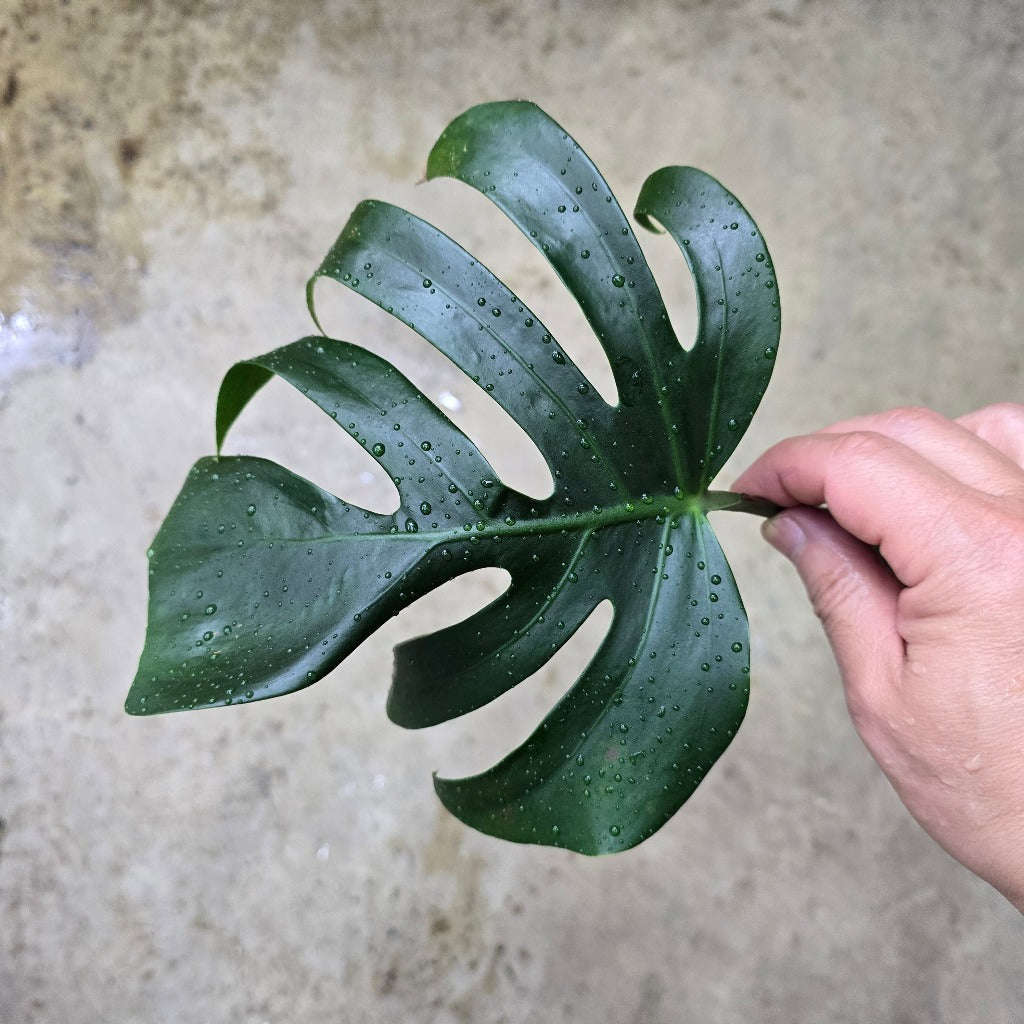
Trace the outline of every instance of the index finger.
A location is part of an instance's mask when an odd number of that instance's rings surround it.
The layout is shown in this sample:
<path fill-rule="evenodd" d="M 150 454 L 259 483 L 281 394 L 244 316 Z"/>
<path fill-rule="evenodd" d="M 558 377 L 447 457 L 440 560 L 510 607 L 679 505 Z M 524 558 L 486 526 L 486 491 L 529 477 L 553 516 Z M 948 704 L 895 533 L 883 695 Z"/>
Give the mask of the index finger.
<path fill-rule="evenodd" d="M 966 550 L 969 544 L 964 528 L 972 504 L 983 497 L 898 441 L 867 430 L 840 434 L 817 433 L 783 440 L 764 453 L 735 482 L 732 489 L 767 499 L 783 507 L 826 505 L 837 524 L 868 545 L 876 546 L 899 580 L 906 586 L 917 585 L 953 555 Z"/>

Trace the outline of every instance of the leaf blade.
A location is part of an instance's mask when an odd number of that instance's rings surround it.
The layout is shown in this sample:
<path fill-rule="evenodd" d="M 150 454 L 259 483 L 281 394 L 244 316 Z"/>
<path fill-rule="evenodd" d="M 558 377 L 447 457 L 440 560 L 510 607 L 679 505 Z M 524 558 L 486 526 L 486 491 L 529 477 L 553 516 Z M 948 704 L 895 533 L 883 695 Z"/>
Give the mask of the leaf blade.
<path fill-rule="evenodd" d="M 738 200 L 710 175 L 691 167 L 664 167 L 647 177 L 634 208 L 636 220 L 652 230 L 659 224 L 673 237 L 685 258 L 696 285 L 699 321 L 696 342 L 689 354 L 690 385 L 696 394 L 703 390 L 712 396 L 707 405 L 694 404 L 693 421 L 694 436 L 704 439 L 697 490 L 706 489 L 728 459 L 749 424 L 770 379 L 780 335 L 779 306 L 773 265 L 760 230 Z"/>
<path fill-rule="evenodd" d="M 445 175 L 465 182 L 496 204 L 544 255 L 582 309 L 609 359 L 622 407 L 646 405 L 660 408 L 666 429 L 670 424 L 667 405 L 659 406 L 665 388 L 686 391 L 686 360 L 672 328 L 659 290 L 626 217 L 597 168 L 575 140 L 537 106 L 524 100 L 484 104 L 471 108 L 447 127 L 428 157 L 427 179 Z M 690 450 L 691 429 L 667 433 L 666 449 L 672 465 L 672 485 L 687 486 L 698 453 Z M 685 420 L 688 409 L 679 402 L 672 404 L 672 414 Z"/>
<path fill-rule="evenodd" d="M 380 584 L 375 549 L 391 528 L 392 518 L 363 512 L 269 461 L 247 457 L 201 459 L 194 467 L 151 548 L 150 603 L 146 645 L 125 704 L 129 714 L 145 715 L 273 697 L 296 691 L 323 677 L 380 625 L 416 596 L 415 580 L 402 579 L 417 566 L 419 553 L 410 544 L 388 556 L 395 566 L 394 583 Z M 362 542 L 357 551 L 350 547 L 342 572 L 335 571 L 337 538 L 346 534 Z M 401 601 L 396 598 L 400 587 L 409 589 Z"/>
<path fill-rule="evenodd" d="M 395 484 L 402 502 L 394 523 L 404 529 L 407 519 L 430 515 L 420 511 L 424 490 L 418 478 L 425 473 L 442 485 L 435 500 L 438 514 L 461 525 L 473 519 L 475 513 L 489 511 L 502 504 L 506 491 L 494 470 L 475 444 L 405 377 L 387 361 L 361 347 L 335 339 L 312 336 L 233 366 L 226 375 L 218 401 L 218 420 L 222 403 L 236 403 L 236 396 L 251 378 L 274 375 L 290 383 L 336 422 L 379 463 Z"/>
<path fill-rule="evenodd" d="M 407 728 L 420 728 L 446 721 L 482 707 L 543 667 L 555 652 L 568 641 L 602 599 L 602 593 L 577 584 L 581 575 L 587 576 L 587 530 L 582 537 L 554 535 L 544 538 L 543 544 L 524 544 L 510 559 L 508 550 L 502 551 L 502 564 L 512 575 L 512 585 L 499 598 L 470 618 L 437 632 L 409 640 L 396 647 L 392 684 L 388 699 L 388 714 L 391 720 Z M 558 573 L 550 576 L 529 572 L 529 563 L 539 546 L 548 565 L 559 565 Z M 443 691 L 438 685 L 439 679 L 444 681 Z"/>
<path fill-rule="evenodd" d="M 327 277 L 348 287 L 415 330 L 448 358 L 534 437 L 553 474 L 559 466 L 553 457 L 567 429 L 575 431 L 598 456 L 599 472 L 618 472 L 602 449 L 602 438 L 612 422 L 612 411 L 533 312 L 480 262 L 440 231 L 401 208 L 376 201 L 360 203 L 312 279 Z"/>
<path fill-rule="evenodd" d="M 731 741 L 744 716 L 749 691 L 746 616 L 728 564 L 706 520 L 687 516 L 679 520 L 679 534 L 649 520 L 648 531 L 679 539 L 678 557 L 658 559 L 661 567 L 674 559 L 677 569 L 649 601 L 642 627 L 627 615 L 622 591 L 612 596 L 616 616 L 601 648 L 570 690 L 527 741 L 488 771 L 466 779 L 434 779 L 437 794 L 452 813 L 476 829 L 511 841 L 563 846 L 592 855 L 625 850 L 649 837 L 668 820 L 696 788 Z M 705 626 L 691 603 L 699 587 L 717 598 L 704 604 L 723 609 Z M 701 644 L 680 645 L 679 633 L 697 633 Z"/>

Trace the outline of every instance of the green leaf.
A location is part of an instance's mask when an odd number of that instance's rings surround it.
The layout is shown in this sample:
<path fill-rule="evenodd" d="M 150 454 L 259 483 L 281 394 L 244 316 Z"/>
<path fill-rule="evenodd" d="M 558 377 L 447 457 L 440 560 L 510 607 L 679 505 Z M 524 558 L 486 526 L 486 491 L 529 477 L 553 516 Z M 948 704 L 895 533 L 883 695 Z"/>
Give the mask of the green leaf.
<path fill-rule="evenodd" d="M 528 432 L 547 462 L 555 487 L 540 501 L 505 486 L 471 441 L 389 363 L 354 345 L 325 337 L 309 337 L 232 367 L 222 385 L 217 412 L 217 447 L 249 400 L 275 374 L 296 387 L 368 450 L 397 484 L 401 506 L 392 516 L 363 511 L 262 458 L 218 456 L 197 462 L 152 546 L 148 638 L 125 708 L 136 715 L 236 703 L 297 691 L 328 673 L 389 617 L 449 579 L 481 566 L 500 566 L 512 576 L 506 593 L 465 621 L 398 646 L 387 712 L 399 724 L 416 729 L 463 715 L 494 699 L 542 667 L 604 600 L 614 607 L 611 628 L 588 666 L 527 742 L 480 776 L 434 780 L 441 801 L 463 821 L 496 836 L 597 854 L 630 848 L 657 830 L 689 796 L 732 739 L 744 715 L 748 692 L 748 628 L 738 589 L 705 515 L 722 508 L 768 513 L 762 502 L 706 488 L 740 439 L 767 385 L 779 341 L 779 306 L 771 260 L 752 218 L 718 182 L 694 168 L 664 167 L 644 183 L 635 211 L 641 225 L 665 228 L 679 244 L 697 285 L 698 337 L 688 351 L 676 339 L 655 281 L 623 212 L 591 161 L 560 127 L 532 103 L 510 102 L 476 106 L 448 126 L 428 158 L 428 175 L 460 178 L 496 203 L 545 255 L 591 324 L 613 367 L 619 402 L 607 404 L 521 299 L 450 238 L 407 211 L 376 200 L 359 204 L 307 288 L 310 310 L 318 277 L 338 280 L 406 323 L 447 356 Z"/>

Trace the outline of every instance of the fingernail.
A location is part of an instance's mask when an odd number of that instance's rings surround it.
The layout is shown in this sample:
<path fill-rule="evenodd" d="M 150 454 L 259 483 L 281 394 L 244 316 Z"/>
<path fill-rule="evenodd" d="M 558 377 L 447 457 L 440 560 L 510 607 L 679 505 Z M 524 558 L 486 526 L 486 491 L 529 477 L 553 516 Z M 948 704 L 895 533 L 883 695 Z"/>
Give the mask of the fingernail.
<path fill-rule="evenodd" d="M 765 521 L 761 528 L 762 535 L 766 541 L 788 558 L 792 560 L 799 552 L 806 540 L 806 535 L 798 523 L 793 517 L 781 514 Z"/>

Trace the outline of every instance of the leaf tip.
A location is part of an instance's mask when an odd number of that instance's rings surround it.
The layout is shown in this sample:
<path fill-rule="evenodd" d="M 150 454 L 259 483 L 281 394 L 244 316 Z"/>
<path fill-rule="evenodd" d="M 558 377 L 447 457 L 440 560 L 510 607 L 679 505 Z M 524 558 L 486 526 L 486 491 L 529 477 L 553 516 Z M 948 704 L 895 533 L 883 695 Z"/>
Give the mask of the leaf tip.
<path fill-rule="evenodd" d="M 146 697 L 137 695 L 137 688 L 133 685 L 130 689 L 123 706 L 125 713 L 133 717 L 140 717 L 145 716 L 151 713 L 146 707 Z"/>
<path fill-rule="evenodd" d="M 643 210 L 638 206 L 634 211 L 634 218 L 639 225 L 654 234 L 666 234 L 666 229 L 652 215 Z"/>
<path fill-rule="evenodd" d="M 322 336 L 327 337 L 326 333 L 317 315 L 315 304 L 314 291 L 316 282 L 322 274 L 320 269 L 308 279 L 306 286 L 306 306 L 315 325 L 320 332 Z"/>

